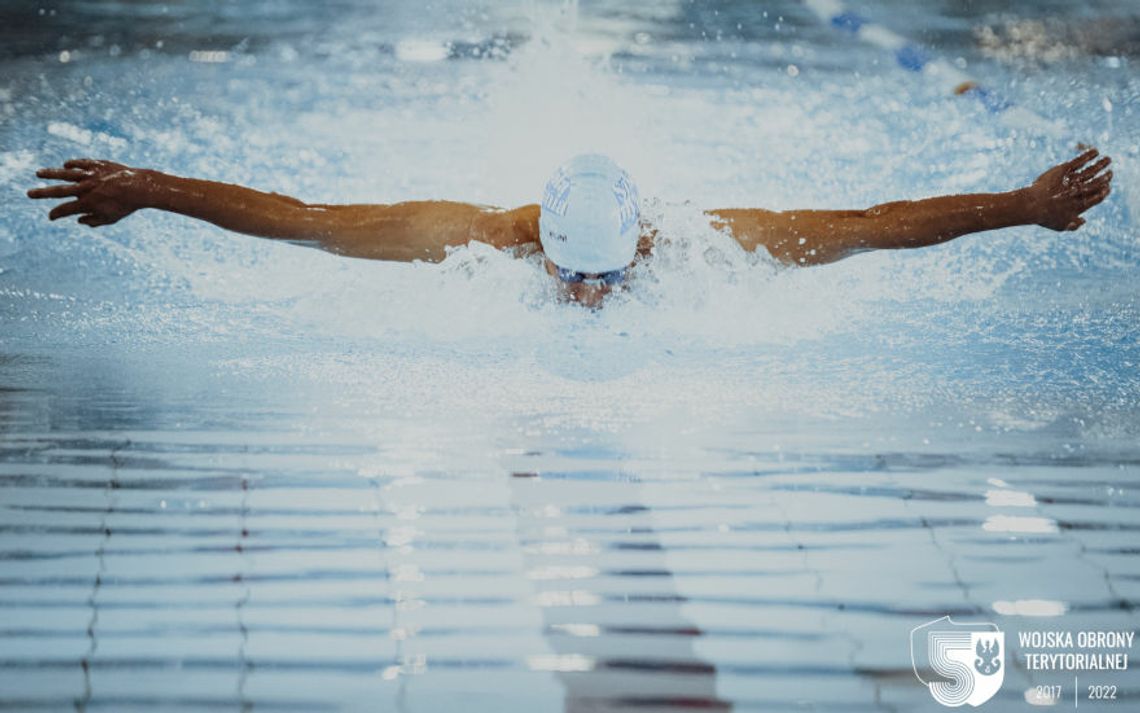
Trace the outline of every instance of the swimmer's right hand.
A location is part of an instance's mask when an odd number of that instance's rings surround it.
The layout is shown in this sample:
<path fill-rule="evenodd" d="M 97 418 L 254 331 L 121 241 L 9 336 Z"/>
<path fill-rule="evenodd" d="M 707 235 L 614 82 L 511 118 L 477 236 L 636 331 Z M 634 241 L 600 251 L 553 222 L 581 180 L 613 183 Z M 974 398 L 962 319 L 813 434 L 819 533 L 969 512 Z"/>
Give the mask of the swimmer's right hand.
<path fill-rule="evenodd" d="M 39 178 L 65 181 L 65 183 L 29 190 L 27 194 L 32 199 L 74 199 L 53 207 L 48 218 L 52 220 L 79 214 L 78 222 L 93 228 L 113 224 L 141 208 L 146 207 L 150 172 L 108 161 L 88 159 L 68 160 L 62 168 L 45 168 L 36 172 Z"/>
<path fill-rule="evenodd" d="M 1086 223 L 1081 214 L 1103 201 L 1111 193 L 1112 170 L 1107 170 L 1112 160 L 1107 156 L 1097 159 L 1100 153 L 1094 148 L 1090 148 L 1070 161 L 1062 163 L 1044 172 L 1031 186 L 1024 190 L 1030 215 L 1029 222 L 1057 231 L 1075 231 Z"/>

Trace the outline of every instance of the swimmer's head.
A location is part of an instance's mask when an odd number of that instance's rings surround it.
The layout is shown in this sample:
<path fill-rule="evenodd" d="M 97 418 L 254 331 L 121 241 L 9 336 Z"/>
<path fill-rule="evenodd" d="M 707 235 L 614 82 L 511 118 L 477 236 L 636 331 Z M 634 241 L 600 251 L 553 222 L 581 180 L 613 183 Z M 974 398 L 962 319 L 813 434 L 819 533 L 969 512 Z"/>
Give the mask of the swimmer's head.
<path fill-rule="evenodd" d="M 628 174 L 607 157 L 595 154 L 578 155 L 560 166 L 547 183 L 542 201 L 539 225 L 540 238 L 547 261 L 547 271 L 558 279 L 565 296 L 593 307 L 615 286 L 622 283 L 635 256 L 640 232 L 639 223 L 640 214 L 638 192 Z"/>

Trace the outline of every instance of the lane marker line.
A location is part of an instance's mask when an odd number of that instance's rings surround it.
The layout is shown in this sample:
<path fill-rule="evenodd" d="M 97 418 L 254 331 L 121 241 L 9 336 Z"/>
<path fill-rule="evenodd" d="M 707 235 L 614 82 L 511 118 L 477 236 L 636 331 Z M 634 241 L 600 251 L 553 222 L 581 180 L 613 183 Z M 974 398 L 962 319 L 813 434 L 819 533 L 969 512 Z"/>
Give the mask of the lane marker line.
<path fill-rule="evenodd" d="M 1052 138 L 1062 138 L 1068 131 L 1063 123 L 1045 118 L 1030 110 L 1015 104 L 973 78 L 943 58 L 933 56 L 921 45 L 849 9 L 839 0 L 803 0 L 804 5 L 823 22 L 836 30 L 882 50 L 891 55 L 895 63 L 904 70 L 919 74 L 949 94 L 972 97 L 1005 125 L 1014 129 L 1025 130 Z"/>

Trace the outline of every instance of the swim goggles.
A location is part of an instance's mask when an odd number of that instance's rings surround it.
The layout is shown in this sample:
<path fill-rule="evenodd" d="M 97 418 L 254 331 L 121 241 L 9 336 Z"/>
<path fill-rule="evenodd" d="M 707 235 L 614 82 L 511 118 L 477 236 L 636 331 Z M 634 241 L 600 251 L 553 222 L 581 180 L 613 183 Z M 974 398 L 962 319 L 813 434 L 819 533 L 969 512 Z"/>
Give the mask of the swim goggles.
<path fill-rule="evenodd" d="M 626 279 L 628 272 L 628 267 L 601 273 L 583 273 L 556 266 L 556 273 L 561 282 L 572 284 L 583 283 L 595 285 L 600 284 L 611 286 L 621 283 Z"/>

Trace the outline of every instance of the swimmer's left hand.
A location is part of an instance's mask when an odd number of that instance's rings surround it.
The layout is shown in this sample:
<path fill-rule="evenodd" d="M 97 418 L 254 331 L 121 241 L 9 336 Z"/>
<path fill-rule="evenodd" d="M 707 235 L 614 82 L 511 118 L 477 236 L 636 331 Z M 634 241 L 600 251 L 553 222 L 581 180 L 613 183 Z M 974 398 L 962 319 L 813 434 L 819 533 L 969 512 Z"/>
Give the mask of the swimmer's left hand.
<path fill-rule="evenodd" d="M 78 222 L 93 228 L 113 224 L 141 208 L 146 207 L 144 171 L 136 170 L 124 165 L 109 161 L 86 159 L 68 160 L 62 168 L 46 168 L 38 170 L 36 175 L 41 178 L 65 181 L 65 183 L 27 191 L 27 195 L 34 199 L 75 198 L 53 208 L 49 214 L 49 219 L 54 220 L 73 215 L 79 215 Z"/>
<path fill-rule="evenodd" d="M 1075 231 L 1086 223 L 1081 214 L 1103 201 L 1111 191 L 1112 171 L 1105 171 L 1112 161 L 1107 155 L 1097 160 L 1099 153 L 1094 147 L 1069 161 L 1058 165 L 1046 171 L 1029 187 L 1024 190 L 1031 217 L 1029 221 L 1056 231 Z"/>

